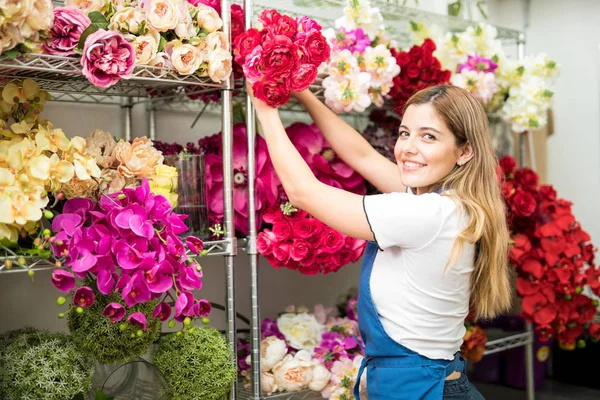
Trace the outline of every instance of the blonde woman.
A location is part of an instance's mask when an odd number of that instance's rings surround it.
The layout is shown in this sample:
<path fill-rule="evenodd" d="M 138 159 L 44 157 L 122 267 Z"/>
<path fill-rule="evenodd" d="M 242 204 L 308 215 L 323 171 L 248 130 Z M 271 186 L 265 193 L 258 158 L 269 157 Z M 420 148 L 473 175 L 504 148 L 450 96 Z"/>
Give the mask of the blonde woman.
<path fill-rule="evenodd" d="M 464 320 L 471 304 L 478 317 L 491 318 L 508 309 L 511 302 L 510 270 L 507 262 L 508 236 L 504 206 L 496 173 L 496 159 L 484 110 L 478 101 L 464 89 L 452 86 L 436 86 L 417 92 L 406 104 L 395 149 L 396 163 L 391 162 L 374 150 L 363 137 L 333 113 L 308 91 L 296 94 L 337 154 L 384 194 L 361 196 L 328 186 L 318 181 L 286 135 L 277 110 L 253 98 L 274 167 L 292 204 L 347 235 L 369 241 L 361 272 L 358 308 L 360 330 L 366 346 L 366 355 L 359 376 L 367 369 L 367 392 L 370 400 L 427 399 L 479 399 L 483 398 L 466 377 L 464 360 L 458 355 L 465 331 Z M 354 394 L 359 397 L 358 383 Z"/>

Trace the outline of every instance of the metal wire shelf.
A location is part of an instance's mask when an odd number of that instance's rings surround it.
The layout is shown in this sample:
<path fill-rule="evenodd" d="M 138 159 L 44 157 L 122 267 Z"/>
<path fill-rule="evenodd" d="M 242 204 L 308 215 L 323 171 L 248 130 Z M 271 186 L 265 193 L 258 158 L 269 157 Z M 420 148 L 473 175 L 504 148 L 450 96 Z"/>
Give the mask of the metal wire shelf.
<path fill-rule="evenodd" d="M 488 341 L 486 345 L 485 355 L 489 355 L 503 351 L 533 343 L 533 335 L 529 332 L 510 333 L 505 331 L 486 330 L 490 337 L 505 335 L 509 335 Z"/>
<path fill-rule="evenodd" d="M 12 58 L 4 56 L 0 58 L 0 77 L 9 80 L 28 78 L 35 79 L 42 89 L 53 93 L 55 100 L 108 104 L 119 103 L 121 97 L 147 98 L 152 94 L 159 96 L 173 94 L 182 87 L 192 87 L 197 90 L 206 89 L 216 90 L 223 89 L 224 85 L 215 83 L 206 78 L 195 75 L 185 76 L 180 75 L 173 69 L 142 66 L 136 66 L 130 79 L 123 79 L 116 84 L 108 88 L 99 88 L 90 83 L 83 74 L 79 58 L 73 58 L 42 54 L 27 54 Z"/>
<path fill-rule="evenodd" d="M 263 400 L 312 400 L 323 399 L 322 395 L 318 392 L 307 390 L 303 390 L 305 391 L 276 393 L 269 395 L 265 394 L 261 394 L 260 399 Z M 236 397 L 240 400 L 255 400 L 256 398 L 252 393 L 244 390 L 239 390 Z"/>

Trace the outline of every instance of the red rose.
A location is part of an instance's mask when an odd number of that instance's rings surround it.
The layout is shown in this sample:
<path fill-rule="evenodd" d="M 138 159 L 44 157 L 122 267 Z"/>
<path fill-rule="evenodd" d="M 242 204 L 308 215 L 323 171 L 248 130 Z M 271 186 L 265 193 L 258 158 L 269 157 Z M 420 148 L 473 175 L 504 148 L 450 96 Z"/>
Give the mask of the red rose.
<path fill-rule="evenodd" d="M 434 57 L 432 68 L 437 71 L 441 71 L 441 65 L 440 61 L 436 58 Z"/>
<path fill-rule="evenodd" d="M 301 272 L 305 274 L 305 268 L 312 269 L 316 269 L 318 274 L 319 268 L 315 264 L 316 257 L 318 252 L 311 247 L 309 247 L 306 256 L 300 262 L 299 260 L 300 265 L 304 267 Z M 310 275 L 313 273 L 308 273 L 306 274 Z"/>
<path fill-rule="evenodd" d="M 340 267 L 350 264 L 352 261 L 353 256 L 352 251 L 346 249 L 342 249 L 339 253 L 339 261 Z"/>
<path fill-rule="evenodd" d="M 539 182 L 538 175 L 532 170 L 528 168 L 522 168 L 517 170 L 515 174 L 515 180 L 521 185 L 523 189 L 531 192 L 536 191 Z"/>
<path fill-rule="evenodd" d="M 291 73 L 294 66 L 299 58 L 297 46 L 286 36 L 282 35 L 278 35 L 266 40 L 263 44 L 263 49 L 260 61 L 260 69 L 263 73 L 263 77 L 269 82 L 273 83 L 277 82 L 282 78 L 287 78 Z"/>
<path fill-rule="evenodd" d="M 417 91 L 423 90 L 424 89 L 430 86 L 431 85 L 427 82 L 420 81 L 417 85 L 416 90 Z"/>
<path fill-rule="evenodd" d="M 235 39 L 244 32 L 245 26 L 244 16 L 244 12 L 242 8 L 239 4 L 231 4 L 231 34 L 235 43 Z"/>
<path fill-rule="evenodd" d="M 407 52 L 400 52 L 396 57 L 396 61 L 398 65 L 402 68 L 406 67 L 410 62 L 412 60 Z"/>
<path fill-rule="evenodd" d="M 517 167 L 517 164 L 514 158 L 510 156 L 504 156 L 499 160 L 499 164 L 506 175 L 513 173 Z"/>
<path fill-rule="evenodd" d="M 411 79 L 416 79 L 419 77 L 420 73 L 420 71 L 416 64 L 417 63 L 411 62 L 407 67 L 406 72 L 407 76 Z"/>
<path fill-rule="evenodd" d="M 408 53 L 410 57 L 411 60 L 416 61 L 420 59 L 422 55 L 423 51 L 421 47 L 415 46 L 413 46 L 409 51 Z"/>
<path fill-rule="evenodd" d="M 556 200 L 557 196 L 557 194 L 553 187 L 550 185 L 544 185 L 540 186 L 539 191 L 540 194 L 545 200 L 552 201 Z"/>
<path fill-rule="evenodd" d="M 286 15 L 281 15 L 275 24 L 268 26 L 267 28 L 271 34 L 276 35 L 285 35 L 291 39 L 296 35 L 298 26 L 298 22 L 294 19 Z"/>
<path fill-rule="evenodd" d="M 330 258 L 323 264 L 323 273 L 326 274 L 334 272 L 337 272 L 340 268 L 341 267 L 340 260 L 340 256 L 339 252 L 335 252 L 337 253 L 332 253 Z"/>
<path fill-rule="evenodd" d="M 321 237 L 321 241 L 320 241 L 323 251 L 329 253 L 334 253 L 340 250 L 344 246 L 345 242 L 345 237 L 339 232 L 331 228 L 327 228 L 322 232 Z"/>
<path fill-rule="evenodd" d="M 288 262 L 290 255 L 291 244 L 289 243 L 280 243 L 279 245 L 275 246 L 273 250 L 273 254 L 275 258 L 279 263 L 284 265 Z"/>
<path fill-rule="evenodd" d="M 420 73 L 420 80 L 424 81 L 425 82 L 430 82 L 431 80 L 431 72 L 425 70 Z"/>
<path fill-rule="evenodd" d="M 282 221 L 284 218 L 284 216 L 279 206 L 275 206 L 266 211 L 263 215 L 263 221 L 272 224 L 276 222 Z"/>
<path fill-rule="evenodd" d="M 302 91 L 306 89 L 315 81 L 317 77 L 318 71 L 317 67 L 313 64 L 305 63 L 306 64 L 301 64 L 292 72 L 290 82 L 292 90 L 298 92 Z"/>
<path fill-rule="evenodd" d="M 510 199 L 508 198 L 512 197 L 515 192 L 515 187 L 514 182 L 508 181 L 504 181 L 502 185 L 502 193 L 505 198 L 506 199 Z"/>
<path fill-rule="evenodd" d="M 258 22 L 263 25 L 264 28 L 268 29 L 270 26 L 274 25 L 278 25 L 279 21 L 282 17 L 280 13 L 277 11 L 273 9 L 266 9 L 259 15 L 258 20 Z"/>
<path fill-rule="evenodd" d="M 419 65 L 422 68 L 427 68 L 432 66 L 434 62 L 434 57 L 429 53 L 424 53 L 419 61 Z"/>
<path fill-rule="evenodd" d="M 279 83 L 268 83 L 257 81 L 252 86 L 254 94 L 257 98 L 272 107 L 276 107 L 287 103 L 291 96 L 290 88 L 287 86 L 287 82 Z"/>
<path fill-rule="evenodd" d="M 537 204 L 535 198 L 529 193 L 521 190 L 517 190 L 511 201 L 512 203 L 512 209 L 515 215 L 522 217 L 529 217 L 535 212 Z"/>
<path fill-rule="evenodd" d="M 434 41 L 428 38 L 427 37 L 421 46 L 422 49 L 424 53 L 428 53 L 429 54 L 433 53 L 436 49 L 436 46 Z"/>
<path fill-rule="evenodd" d="M 274 245 L 277 241 L 275 235 L 272 231 L 266 230 L 259 233 L 257 237 L 257 241 L 256 243 L 257 249 L 259 253 L 266 256 L 272 254 Z"/>
<path fill-rule="evenodd" d="M 517 264 L 521 264 L 524 258 L 529 255 L 532 247 L 531 243 L 528 237 L 522 234 L 518 234 L 513 238 L 514 244 L 510 249 L 509 257 L 512 263 Z"/>
<path fill-rule="evenodd" d="M 600 324 L 596 323 L 591 323 L 589 326 L 589 333 L 592 338 L 596 340 L 599 340 L 600 338 Z"/>
<path fill-rule="evenodd" d="M 314 31 L 309 33 L 303 41 L 302 46 L 306 51 L 307 55 L 309 59 L 317 68 L 320 64 L 328 59 L 330 55 L 330 48 L 324 36 L 318 31 Z"/>
<path fill-rule="evenodd" d="M 451 73 L 449 70 L 445 70 L 443 72 L 442 70 L 440 77 L 440 81 L 437 83 L 449 83 L 451 78 Z"/>
<path fill-rule="evenodd" d="M 307 239 L 313 236 L 317 230 L 318 226 L 313 219 L 303 219 L 296 221 L 292 224 L 293 228 L 294 236 L 303 239 Z"/>
<path fill-rule="evenodd" d="M 260 32 L 253 28 L 252 28 L 247 31 L 241 34 L 235 38 L 234 45 L 234 54 L 236 62 L 242 65 L 245 63 L 246 56 L 250 54 L 254 48 L 260 45 L 261 40 L 262 36 L 261 36 Z"/>
<path fill-rule="evenodd" d="M 306 218 L 308 214 L 303 210 L 299 210 L 295 212 L 294 212 L 290 215 L 285 217 L 290 223 L 294 223 L 292 222 L 295 221 Z"/>
<path fill-rule="evenodd" d="M 280 222 L 275 222 L 273 225 L 272 232 L 274 233 L 275 239 L 279 242 L 286 240 L 292 237 L 292 228 L 290 224 L 288 222 L 284 221 L 278 221 Z"/>
<path fill-rule="evenodd" d="M 294 239 L 290 251 L 290 258 L 296 261 L 299 261 L 305 258 L 308 254 L 310 250 L 309 245 L 307 241 L 303 239 Z"/>

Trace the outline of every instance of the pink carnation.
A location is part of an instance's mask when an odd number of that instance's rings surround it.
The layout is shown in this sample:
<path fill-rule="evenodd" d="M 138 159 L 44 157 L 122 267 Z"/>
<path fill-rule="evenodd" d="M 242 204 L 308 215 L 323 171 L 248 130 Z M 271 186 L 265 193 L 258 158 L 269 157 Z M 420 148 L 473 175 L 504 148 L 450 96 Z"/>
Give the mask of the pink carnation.
<path fill-rule="evenodd" d="M 75 54 L 74 50 L 77 46 L 83 31 L 91 24 L 91 20 L 80 10 L 74 7 L 58 7 L 54 9 L 54 24 L 50 32 L 50 40 L 44 44 L 44 48 L 47 53 L 55 55 L 67 56 Z"/>
<path fill-rule="evenodd" d="M 133 47 L 118 33 L 101 29 L 88 36 L 86 40 L 81 61 L 84 76 L 94 85 L 100 87 L 109 87 L 115 84 L 121 79 L 129 79 L 133 71 L 136 57 L 136 53 Z"/>

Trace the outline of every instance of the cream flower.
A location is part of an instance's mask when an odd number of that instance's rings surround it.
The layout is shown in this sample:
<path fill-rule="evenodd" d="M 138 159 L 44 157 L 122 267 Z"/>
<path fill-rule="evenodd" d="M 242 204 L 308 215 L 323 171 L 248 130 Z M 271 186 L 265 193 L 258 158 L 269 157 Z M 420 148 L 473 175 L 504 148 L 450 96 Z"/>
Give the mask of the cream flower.
<path fill-rule="evenodd" d="M 50 0 L 36 0 L 33 2 L 33 6 L 27 17 L 26 21 L 29 25 L 33 31 L 49 30 L 53 26 L 54 22 L 54 17 L 52 1 Z"/>
<path fill-rule="evenodd" d="M 220 49 L 229 50 L 229 45 L 225 33 L 221 31 L 216 31 L 207 35 L 206 38 L 207 43 L 211 51 L 216 49 Z"/>
<path fill-rule="evenodd" d="M 81 10 L 87 14 L 94 11 L 102 11 L 106 4 L 107 4 L 106 0 L 66 0 L 65 3 L 66 6 L 71 6 L 77 8 Z"/>
<path fill-rule="evenodd" d="M 261 341 L 261 357 L 260 361 L 261 371 L 270 371 L 287 353 L 287 347 L 285 341 L 282 340 L 274 336 L 270 336 Z"/>
<path fill-rule="evenodd" d="M 222 21 L 215 9 L 209 6 L 200 3 L 197 7 L 197 13 L 196 18 L 198 23 L 198 27 L 205 30 L 209 33 L 219 30 L 223 25 Z"/>
<path fill-rule="evenodd" d="M 92 179 L 82 180 L 75 177 L 62 186 L 62 191 L 68 199 L 78 197 L 95 199 L 95 195 L 98 189 L 98 183 Z"/>
<path fill-rule="evenodd" d="M 85 153 L 86 145 L 86 140 L 77 136 L 71 139 L 71 144 L 68 150 L 63 155 L 63 159 L 70 162 L 74 165 L 76 177 L 82 180 L 87 180 L 93 177 L 100 178 L 101 172 L 95 160 Z"/>
<path fill-rule="evenodd" d="M 174 68 L 182 75 L 190 75 L 195 73 L 200 67 L 203 61 L 203 56 L 201 52 L 197 47 L 190 44 L 183 44 L 173 48 L 171 56 L 171 61 Z"/>
<path fill-rule="evenodd" d="M 306 351 L 301 350 L 294 356 L 287 354 L 278 364 L 273 367 L 272 371 L 275 377 L 277 386 L 279 390 L 292 392 L 295 391 L 299 391 L 306 388 L 313 378 L 310 353 Z"/>
<path fill-rule="evenodd" d="M 174 29 L 176 35 L 181 39 L 189 39 L 197 34 L 196 29 L 194 25 L 192 17 L 190 13 L 189 3 L 187 1 L 177 4 L 178 16 L 178 21 L 176 26 Z"/>
<path fill-rule="evenodd" d="M 179 13 L 177 5 L 174 0 L 150 0 L 150 4 L 147 16 L 147 21 L 151 27 L 160 32 L 164 32 L 173 29 L 177 26 L 179 19 Z"/>
<path fill-rule="evenodd" d="M 158 48 L 160 41 L 160 34 L 155 31 L 153 32 L 149 32 L 149 34 L 141 36 L 137 36 L 134 40 L 132 44 L 136 52 L 136 64 L 141 65 L 146 65 L 156 57 Z"/>
<path fill-rule="evenodd" d="M 18 22 L 25 19 L 30 13 L 33 6 L 34 0 L 0 0 L 0 8 L 5 19 L 14 22 Z"/>
<path fill-rule="evenodd" d="M 68 149 L 70 145 L 70 141 L 69 140 L 61 129 L 52 129 L 52 123 L 48 123 L 46 124 L 40 124 L 35 137 L 35 141 L 39 151 L 49 151 L 51 152 L 64 151 Z"/>
<path fill-rule="evenodd" d="M 277 324 L 280 331 L 285 337 L 290 346 L 300 350 L 302 349 L 312 351 L 320 343 L 322 333 L 324 329 L 323 325 L 319 324 L 313 315 L 307 313 L 295 314 L 287 313 L 280 316 L 277 321 Z"/>
<path fill-rule="evenodd" d="M 0 30 L 0 54 L 5 50 L 9 50 L 13 48 L 24 41 L 23 35 L 19 28 L 13 25 L 9 25 Z"/>
<path fill-rule="evenodd" d="M 144 10 L 138 7 L 126 7 L 112 15 L 108 29 L 123 32 L 128 32 L 134 34 L 139 34 L 140 25 L 146 20 L 146 16 Z"/>
<path fill-rule="evenodd" d="M 104 169 L 100 177 L 99 190 L 99 194 L 109 194 L 121 192 L 126 185 L 126 181 L 124 177 L 116 170 L 112 169 Z"/>
<path fill-rule="evenodd" d="M 220 83 L 226 80 L 230 75 L 232 71 L 232 57 L 230 52 L 222 48 L 218 48 L 212 52 L 209 56 L 208 63 L 208 74 L 210 78 L 213 82 Z"/>
<path fill-rule="evenodd" d="M 313 377 L 311 382 L 308 384 L 308 388 L 311 390 L 320 392 L 327 386 L 331 378 L 331 374 L 324 365 L 317 361 L 312 367 L 312 373 Z"/>
<path fill-rule="evenodd" d="M 125 177 L 148 177 L 152 175 L 157 165 L 162 164 L 163 160 L 163 155 L 152 146 L 152 141 L 145 137 L 139 137 L 134 139 L 133 143 L 131 144 L 122 140 L 119 141 L 114 150 L 115 157 L 120 163 L 117 170 Z"/>
<path fill-rule="evenodd" d="M 150 178 L 149 184 L 151 192 L 155 194 L 164 196 L 169 202 L 172 208 L 177 207 L 178 196 L 177 192 L 178 182 L 178 172 L 176 168 L 168 165 L 161 164 L 155 167 L 154 174 Z"/>
<path fill-rule="evenodd" d="M 14 226 L 2 223 L 0 223 L 0 244 L 6 245 L 18 242 L 19 234 L 17 228 Z"/>
<path fill-rule="evenodd" d="M 99 129 L 96 129 L 85 138 L 86 144 L 85 152 L 95 159 L 98 166 L 104 168 L 110 168 L 115 163 L 116 159 L 113 153 L 117 143 L 112 135 Z"/>
<path fill-rule="evenodd" d="M 261 372 L 261 380 L 260 378 L 261 386 L 261 391 L 264 393 L 271 394 L 277 390 L 278 390 L 277 383 L 277 381 L 275 377 L 272 373 L 268 372 Z"/>

